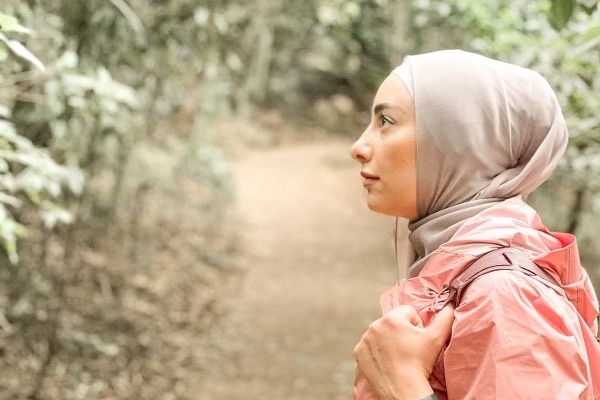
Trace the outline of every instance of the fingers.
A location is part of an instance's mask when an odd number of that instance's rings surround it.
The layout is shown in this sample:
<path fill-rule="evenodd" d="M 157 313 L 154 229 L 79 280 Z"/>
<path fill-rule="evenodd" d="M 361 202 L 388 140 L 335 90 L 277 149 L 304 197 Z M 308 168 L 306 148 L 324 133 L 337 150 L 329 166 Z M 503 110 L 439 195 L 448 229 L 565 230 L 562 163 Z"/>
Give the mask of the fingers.
<path fill-rule="evenodd" d="M 424 329 L 429 333 L 432 334 L 432 337 L 436 338 L 439 343 L 444 343 L 450 338 L 454 319 L 454 307 L 452 304 L 448 304 L 439 312 L 435 316 L 429 326 Z"/>
<path fill-rule="evenodd" d="M 416 311 L 412 306 L 404 305 L 396 307 L 385 314 L 381 319 L 397 323 L 402 323 L 408 321 L 411 325 L 420 327 L 424 326 L 422 320 Z"/>
<path fill-rule="evenodd" d="M 454 306 L 448 306 L 438 313 L 427 327 L 423 327 L 423 322 L 415 309 L 411 306 L 404 305 L 395 308 L 386 313 L 383 317 L 373 322 L 364 334 L 354 350 L 354 354 L 358 367 L 356 379 L 365 379 L 378 392 L 383 394 L 392 393 L 392 389 L 414 387 L 415 382 L 424 382 L 428 390 L 430 389 L 427 382 L 439 355 L 450 335 L 454 318 Z M 386 396 L 382 398 L 397 398 Z"/>

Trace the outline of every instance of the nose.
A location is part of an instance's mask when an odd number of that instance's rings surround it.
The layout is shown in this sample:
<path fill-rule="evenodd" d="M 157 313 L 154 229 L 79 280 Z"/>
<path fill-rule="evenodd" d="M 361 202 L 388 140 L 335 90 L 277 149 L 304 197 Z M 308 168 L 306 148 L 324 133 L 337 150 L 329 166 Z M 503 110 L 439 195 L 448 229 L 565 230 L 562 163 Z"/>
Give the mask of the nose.
<path fill-rule="evenodd" d="M 368 137 L 367 132 L 367 128 L 362 134 L 356 142 L 352 145 L 350 153 L 353 159 L 359 162 L 363 163 L 370 160 L 373 154 L 373 150 L 367 139 Z"/>

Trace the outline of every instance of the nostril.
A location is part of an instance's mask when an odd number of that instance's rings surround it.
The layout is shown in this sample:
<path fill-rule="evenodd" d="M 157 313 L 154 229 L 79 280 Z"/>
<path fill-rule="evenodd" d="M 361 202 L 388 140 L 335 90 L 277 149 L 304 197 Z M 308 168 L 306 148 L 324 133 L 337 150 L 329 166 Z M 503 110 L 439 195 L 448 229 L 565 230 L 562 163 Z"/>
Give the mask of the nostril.
<path fill-rule="evenodd" d="M 359 152 L 351 152 L 351 157 L 356 161 L 363 162 L 367 159 Z"/>
<path fill-rule="evenodd" d="M 365 148 L 364 144 L 363 144 L 358 141 L 353 144 L 353 145 L 350 150 L 350 154 L 353 159 L 357 161 L 363 161 L 366 159 L 365 152 Z"/>
<path fill-rule="evenodd" d="M 369 158 L 369 147 L 364 145 L 360 145 L 357 143 L 351 148 L 351 152 L 350 153 L 352 158 L 357 161 L 362 162 L 366 162 Z"/>
<path fill-rule="evenodd" d="M 355 160 L 359 160 L 359 154 L 358 149 L 356 144 L 355 144 L 351 147 L 350 152 L 350 156 Z"/>

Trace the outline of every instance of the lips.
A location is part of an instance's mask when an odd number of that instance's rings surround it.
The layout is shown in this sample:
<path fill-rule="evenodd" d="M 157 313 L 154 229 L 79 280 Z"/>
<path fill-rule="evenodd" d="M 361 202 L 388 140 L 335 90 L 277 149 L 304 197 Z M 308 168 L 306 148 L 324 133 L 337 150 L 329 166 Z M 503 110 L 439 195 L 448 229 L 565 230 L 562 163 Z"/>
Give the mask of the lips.
<path fill-rule="evenodd" d="M 361 171 L 361 176 L 366 179 L 380 179 L 375 175 L 365 171 Z"/>
<path fill-rule="evenodd" d="M 379 180 L 379 177 L 371 173 L 365 171 L 361 171 L 361 176 L 364 178 L 363 185 L 366 189 L 367 188 L 374 184 L 375 182 Z"/>

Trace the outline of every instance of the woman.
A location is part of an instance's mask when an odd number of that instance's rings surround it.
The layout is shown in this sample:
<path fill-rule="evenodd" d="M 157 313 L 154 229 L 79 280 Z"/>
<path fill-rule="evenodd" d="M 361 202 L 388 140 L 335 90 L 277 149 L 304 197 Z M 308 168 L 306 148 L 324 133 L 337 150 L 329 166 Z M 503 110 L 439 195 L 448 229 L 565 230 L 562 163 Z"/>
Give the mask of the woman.
<path fill-rule="evenodd" d="M 361 163 L 368 205 L 373 211 L 409 219 L 411 258 L 406 279 L 382 295 L 381 304 L 385 317 L 371 326 L 355 350 L 358 365 L 355 386 L 355 400 L 423 398 L 433 393 L 440 399 L 600 399 L 600 348 L 596 340 L 598 303 L 587 274 L 580 264 L 576 241 L 572 235 L 548 231 L 534 210 L 522 200 L 549 177 L 565 151 L 569 134 L 556 96 L 544 78 L 530 70 L 462 51 L 448 50 L 408 57 L 381 85 L 375 97 L 371 123 L 352 147 L 352 157 Z M 428 326 L 445 304 L 446 285 L 482 255 L 502 247 L 521 249 L 549 278 L 526 275 L 518 271 L 497 271 L 483 275 L 467 288 L 455 310 L 451 337 L 438 359 L 445 322 L 433 327 L 438 339 L 428 339 L 414 347 L 414 353 L 401 349 L 403 337 L 393 342 L 393 322 L 406 336 L 406 324 Z M 413 389 L 410 377 L 429 377 L 429 385 Z M 390 317 L 390 310 L 400 307 L 403 317 Z M 406 365 L 415 365 L 418 371 L 406 372 Z M 407 306 L 417 313 L 407 318 Z M 407 364 L 406 357 L 417 361 Z"/>

